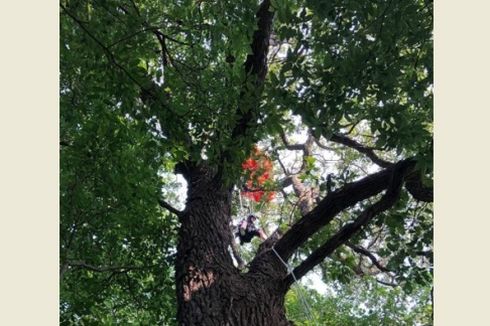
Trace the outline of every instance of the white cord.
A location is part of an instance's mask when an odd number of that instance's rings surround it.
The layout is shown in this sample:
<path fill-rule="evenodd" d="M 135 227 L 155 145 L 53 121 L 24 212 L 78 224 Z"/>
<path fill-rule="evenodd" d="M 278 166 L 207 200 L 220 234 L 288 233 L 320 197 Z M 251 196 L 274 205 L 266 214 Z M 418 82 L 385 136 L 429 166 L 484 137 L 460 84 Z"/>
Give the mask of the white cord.
<path fill-rule="evenodd" d="M 293 268 L 282 259 L 282 258 L 277 252 L 273 246 L 272 249 L 275 254 L 286 268 L 288 272 L 288 274 L 291 274 L 293 278 L 295 283 L 300 287 L 301 287 L 293 271 Z M 317 324 L 311 313 L 311 310 L 308 304 L 308 303 L 303 295 L 302 291 L 299 291 L 300 297 L 300 299 L 302 303 L 305 308 L 310 319 L 314 324 L 316 326 Z"/>

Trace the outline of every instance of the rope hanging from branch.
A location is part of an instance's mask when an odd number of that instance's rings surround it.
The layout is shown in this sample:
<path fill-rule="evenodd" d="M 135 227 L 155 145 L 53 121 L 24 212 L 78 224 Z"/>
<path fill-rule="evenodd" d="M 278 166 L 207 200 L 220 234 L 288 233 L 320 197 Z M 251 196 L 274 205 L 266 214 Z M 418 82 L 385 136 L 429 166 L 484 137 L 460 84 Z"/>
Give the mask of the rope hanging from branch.
<path fill-rule="evenodd" d="M 291 274 L 293 278 L 295 283 L 300 287 L 301 287 L 293 271 L 293 269 L 289 264 L 285 262 L 275 249 L 276 248 L 272 247 L 272 251 L 273 251 L 280 261 L 286 268 L 288 272 L 288 275 Z M 299 293 L 300 299 L 307 313 L 309 320 L 311 320 L 314 324 L 316 326 L 317 324 L 313 317 L 312 312 L 311 314 L 311 309 L 306 299 L 303 295 L 302 291 L 296 291 Z"/>

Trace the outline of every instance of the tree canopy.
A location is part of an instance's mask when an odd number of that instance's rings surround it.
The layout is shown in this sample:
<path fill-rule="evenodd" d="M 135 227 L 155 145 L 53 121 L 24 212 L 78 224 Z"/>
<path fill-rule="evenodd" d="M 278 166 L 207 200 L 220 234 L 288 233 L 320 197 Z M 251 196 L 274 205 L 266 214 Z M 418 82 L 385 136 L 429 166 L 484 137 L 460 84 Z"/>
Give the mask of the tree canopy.
<path fill-rule="evenodd" d="M 293 268 L 298 279 L 314 271 L 336 292 L 322 295 L 308 288 L 316 314 L 325 325 L 362 325 L 430 323 L 432 276 L 432 172 L 433 127 L 432 1 L 421 0 L 329 1 L 293 0 L 233 1 L 184 0 L 171 2 L 159 1 L 68 0 L 60 2 L 60 245 L 61 323 L 176 325 L 175 264 L 178 241 L 185 241 L 179 230 L 189 206 L 183 195 L 186 189 L 178 175 L 183 175 L 188 183 L 201 167 L 209 167 L 215 180 L 233 193 L 229 218 L 233 224 L 249 210 L 261 212 L 260 224 L 271 237 L 262 244 L 257 240 L 238 251 L 253 271 L 266 250 L 274 247 Z M 267 179 L 260 170 L 261 180 L 251 183 L 251 155 L 258 149 L 268 157 Z M 294 312 L 300 304 L 291 291 L 285 299 L 290 319 L 295 320 Z M 275 196 L 257 196 L 246 194 L 250 187 Z M 295 282 L 289 273 L 284 283 L 289 286 Z"/>

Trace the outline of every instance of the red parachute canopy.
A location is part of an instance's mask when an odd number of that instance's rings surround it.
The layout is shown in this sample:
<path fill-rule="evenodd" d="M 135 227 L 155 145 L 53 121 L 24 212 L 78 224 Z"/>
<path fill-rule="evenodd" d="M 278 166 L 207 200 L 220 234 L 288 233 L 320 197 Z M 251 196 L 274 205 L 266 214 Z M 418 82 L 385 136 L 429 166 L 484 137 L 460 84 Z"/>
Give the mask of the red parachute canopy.
<path fill-rule="evenodd" d="M 271 181 L 273 166 L 270 158 L 256 147 L 252 151 L 251 156 L 242 163 L 242 167 L 248 178 L 245 184 L 244 190 L 242 190 L 241 195 L 257 202 L 264 200 L 268 202 L 274 199 L 275 195 L 275 192 L 266 190 L 267 181 Z"/>

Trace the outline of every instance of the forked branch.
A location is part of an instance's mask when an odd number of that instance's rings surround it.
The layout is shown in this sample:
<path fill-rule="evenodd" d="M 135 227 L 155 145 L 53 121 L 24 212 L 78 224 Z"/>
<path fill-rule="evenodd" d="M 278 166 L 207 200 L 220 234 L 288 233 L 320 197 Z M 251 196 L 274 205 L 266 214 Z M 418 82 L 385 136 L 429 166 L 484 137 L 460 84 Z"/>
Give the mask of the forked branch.
<path fill-rule="evenodd" d="M 382 212 L 388 209 L 394 205 L 398 199 L 405 176 L 409 167 L 406 165 L 399 165 L 391 171 L 391 176 L 388 188 L 383 196 L 379 201 L 365 209 L 353 222 L 347 224 L 316 250 L 298 266 L 292 271 L 297 279 L 303 277 L 309 271 L 321 262 L 335 250 L 346 242 L 359 231 L 375 217 Z M 294 282 L 294 277 L 290 274 L 286 279 L 288 286 Z"/>
<path fill-rule="evenodd" d="M 345 209 L 352 206 L 361 201 L 380 193 L 390 185 L 394 174 L 397 175 L 402 171 L 411 171 L 415 165 L 414 159 L 408 159 L 399 162 L 379 172 L 370 175 L 358 181 L 348 184 L 341 188 L 328 194 L 312 211 L 305 215 L 289 229 L 283 237 L 279 240 L 275 246 L 276 250 L 285 260 L 289 259 L 293 252 L 322 227 L 326 225 L 339 213 Z"/>
<path fill-rule="evenodd" d="M 335 134 L 329 139 L 332 141 L 346 146 L 356 150 L 361 153 L 366 155 L 374 163 L 382 167 L 386 168 L 394 164 L 382 159 L 374 152 L 374 148 L 369 147 L 365 146 L 358 142 L 347 137 L 342 135 Z M 417 171 L 415 171 L 408 176 L 405 184 L 406 188 L 413 197 L 418 200 L 426 202 L 433 202 L 433 188 L 426 186 L 422 183 L 421 177 Z"/>

